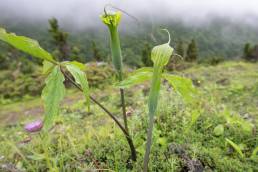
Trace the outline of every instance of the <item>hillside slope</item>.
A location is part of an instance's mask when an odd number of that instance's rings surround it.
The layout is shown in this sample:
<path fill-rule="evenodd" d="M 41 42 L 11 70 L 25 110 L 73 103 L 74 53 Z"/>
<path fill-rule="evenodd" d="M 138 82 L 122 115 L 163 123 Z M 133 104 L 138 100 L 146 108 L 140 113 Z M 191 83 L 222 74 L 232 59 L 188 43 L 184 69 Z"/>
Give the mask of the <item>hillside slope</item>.
<path fill-rule="evenodd" d="M 189 104 L 184 103 L 179 95 L 165 84 L 161 93 L 158 114 L 156 118 L 154 136 L 150 165 L 150 171 L 213 171 L 258 171 L 257 163 L 258 159 L 257 155 L 252 155 L 258 144 L 258 136 L 257 132 L 258 124 L 258 63 L 226 62 L 215 66 L 206 66 L 198 65 L 177 74 L 187 76 L 191 78 L 198 91 L 195 100 Z M 124 137 L 115 124 L 97 106 L 91 105 L 92 113 L 87 112 L 83 99 L 77 97 L 77 93 L 70 94 L 69 98 L 77 100 L 66 102 L 63 106 L 61 115 L 58 117 L 55 128 L 48 134 L 27 134 L 22 127 L 27 122 L 41 116 L 24 116 L 26 111 L 20 111 L 21 118 L 13 125 L 5 125 L 0 128 L 0 169 L 7 171 L 17 170 L 22 171 L 92 171 L 99 169 L 106 171 L 140 171 L 145 144 L 147 109 L 146 104 L 147 100 L 146 93 L 148 86 L 147 82 L 144 86 L 137 86 L 126 91 L 129 119 L 131 130 L 138 154 L 138 160 L 134 163 L 128 163 L 129 150 Z M 115 113 L 120 115 L 119 102 L 119 97 L 115 90 L 109 87 L 105 90 L 95 90 L 96 97 Z M 22 104 L 17 103 L 2 106 L 3 111 L 0 118 L 8 117 L 9 112 Z M 41 101 L 35 99 L 29 108 L 38 107 Z"/>

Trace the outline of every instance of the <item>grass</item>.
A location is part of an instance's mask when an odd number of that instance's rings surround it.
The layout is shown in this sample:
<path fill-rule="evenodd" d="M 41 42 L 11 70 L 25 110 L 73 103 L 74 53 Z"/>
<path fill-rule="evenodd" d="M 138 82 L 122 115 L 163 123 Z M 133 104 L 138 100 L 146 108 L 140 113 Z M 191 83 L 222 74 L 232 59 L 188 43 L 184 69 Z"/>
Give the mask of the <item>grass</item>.
<path fill-rule="evenodd" d="M 227 62 L 214 66 L 207 66 L 197 65 L 178 74 L 191 77 L 198 90 L 199 94 L 195 101 L 190 104 L 183 103 L 181 97 L 177 95 L 167 86 L 162 88 L 158 112 L 155 121 L 154 138 L 150 162 L 150 171 L 185 171 L 190 170 L 195 171 L 199 170 L 212 171 L 258 171 L 257 163 L 258 157 L 250 158 L 254 149 L 258 146 L 258 136 L 256 130 L 258 126 L 258 113 L 257 109 L 258 103 L 258 64 L 239 62 Z M 55 128 L 48 134 L 39 133 L 35 134 L 28 134 L 23 129 L 23 124 L 41 116 L 24 116 L 21 106 L 26 106 L 30 108 L 38 107 L 40 103 L 39 98 L 26 102 L 21 102 L 1 106 L 0 118 L 3 125 L 0 129 L 0 169 L 7 171 L 15 170 L 26 171 L 96 171 L 101 169 L 105 171 L 141 171 L 141 167 L 144 153 L 147 116 L 146 97 L 147 84 L 143 86 L 138 86 L 126 91 L 129 123 L 138 154 L 138 161 L 133 163 L 128 160 L 130 153 L 123 135 L 114 123 L 95 105 L 91 106 L 92 113 L 87 112 L 82 97 L 77 98 L 77 93 L 69 94 L 63 106 L 61 115 L 57 119 Z M 119 95 L 109 87 L 106 91 L 98 90 L 94 91 L 100 101 L 104 103 L 123 120 L 119 107 Z M 6 125 L 6 117 L 13 111 L 19 112 L 22 117 L 15 120 L 15 125 Z M 241 151 L 243 156 L 232 145 L 228 144 L 227 139 L 231 140 Z M 223 132 L 215 134 L 214 129 L 218 126 L 223 127 Z"/>

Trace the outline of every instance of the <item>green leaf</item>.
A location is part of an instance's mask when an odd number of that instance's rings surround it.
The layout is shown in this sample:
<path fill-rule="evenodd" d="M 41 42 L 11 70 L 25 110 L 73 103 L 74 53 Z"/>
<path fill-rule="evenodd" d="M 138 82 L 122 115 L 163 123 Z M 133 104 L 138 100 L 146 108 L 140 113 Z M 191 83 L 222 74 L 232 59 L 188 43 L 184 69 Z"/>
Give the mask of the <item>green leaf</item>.
<path fill-rule="evenodd" d="M 251 133 L 254 127 L 254 126 L 251 122 L 247 121 L 244 119 L 238 114 L 233 114 L 227 109 L 225 109 L 223 114 L 223 118 L 224 116 L 228 124 L 237 125 L 241 126 L 244 131 L 250 133 Z"/>
<path fill-rule="evenodd" d="M 200 111 L 195 109 L 195 111 L 194 109 L 191 113 L 191 120 L 189 124 L 186 129 L 187 134 L 188 133 L 192 126 L 196 123 L 199 118 L 201 114 L 201 112 Z"/>
<path fill-rule="evenodd" d="M 141 68 L 140 68 L 132 72 L 131 74 L 134 74 L 143 72 L 144 74 L 144 72 L 147 73 L 152 73 L 153 72 L 153 68 L 151 67 L 143 67 Z"/>
<path fill-rule="evenodd" d="M 140 84 L 148 80 L 150 80 L 153 74 L 153 69 L 151 68 L 146 67 L 138 69 L 131 74 L 124 80 L 115 85 L 116 86 L 120 88 L 128 88 L 138 84 Z"/>
<path fill-rule="evenodd" d="M 29 158 L 29 159 L 37 161 L 44 160 L 45 158 L 44 154 L 34 154 L 32 155 L 28 155 L 27 158 Z"/>
<path fill-rule="evenodd" d="M 65 87 L 63 83 L 65 79 L 61 71 L 59 66 L 55 66 L 47 78 L 45 84 L 46 82 L 46 85 L 43 90 L 42 93 L 42 98 L 44 102 L 45 113 L 44 122 L 44 128 L 47 129 L 51 128 L 51 127 L 56 116 L 58 115 L 61 101 L 63 100 L 65 93 Z"/>
<path fill-rule="evenodd" d="M 241 148 L 236 144 L 232 141 L 226 138 L 226 141 L 229 145 L 230 143 L 230 145 L 243 159 L 244 155 L 242 152 Z"/>
<path fill-rule="evenodd" d="M 157 143 L 163 147 L 166 147 L 167 145 L 167 138 L 165 137 L 158 137 L 157 139 Z"/>
<path fill-rule="evenodd" d="M 39 43 L 35 40 L 31 39 L 27 37 L 22 36 L 18 36 L 13 33 L 7 33 L 5 29 L 1 28 L 0 29 L 0 40 L 1 40 L 13 46 L 18 49 L 35 57 L 52 62 L 56 63 L 52 56 L 46 51 L 40 47 Z"/>
<path fill-rule="evenodd" d="M 73 76 L 75 80 L 76 84 L 77 82 L 81 87 L 83 91 L 86 101 L 87 107 L 88 105 L 88 111 L 90 108 L 90 100 L 89 87 L 86 75 L 83 71 L 81 71 L 79 67 L 78 67 L 73 64 L 66 64 L 66 66 L 68 70 Z"/>
<path fill-rule="evenodd" d="M 61 63 L 66 65 L 67 64 L 72 64 L 78 67 L 80 70 L 85 71 L 86 69 L 86 65 L 80 62 L 76 61 L 66 61 Z"/>
<path fill-rule="evenodd" d="M 224 134 L 224 126 L 221 124 L 217 125 L 214 129 L 213 132 L 215 136 L 220 136 Z"/>
<path fill-rule="evenodd" d="M 186 102 L 191 102 L 193 99 L 194 95 L 196 92 L 196 90 L 193 85 L 191 80 L 190 79 L 178 76 L 169 74 L 168 73 L 164 73 L 163 76 L 169 83 L 174 89 L 174 90 L 178 92 Z"/>
<path fill-rule="evenodd" d="M 47 75 L 51 72 L 55 65 L 52 63 L 46 60 L 44 60 L 43 63 L 43 69 L 42 73 L 43 75 Z"/>
<path fill-rule="evenodd" d="M 258 147 L 256 147 L 253 151 L 251 157 L 249 158 L 254 159 L 257 157 L 258 157 L 257 152 L 258 154 Z"/>

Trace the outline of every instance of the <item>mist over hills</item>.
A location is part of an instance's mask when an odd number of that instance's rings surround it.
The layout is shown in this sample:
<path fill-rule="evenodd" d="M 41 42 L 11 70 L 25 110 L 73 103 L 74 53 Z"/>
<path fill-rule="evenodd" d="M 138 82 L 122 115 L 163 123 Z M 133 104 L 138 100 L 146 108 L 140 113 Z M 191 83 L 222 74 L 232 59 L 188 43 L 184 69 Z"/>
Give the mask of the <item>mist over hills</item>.
<path fill-rule="evenodd" d="M 172 38 L 172 44 L 176 44 L 179 40 L 183 40 L 186 43 L 193 39 L 197 41 L 200 56 L 203 57 L 214 55 L 221 56 L 228 58 L 234 58 L 240 56 L 245 43 L 249 42 L 252 43 L 258 43 L 258 29 L 256 26 L 252 26 L 248 24 L 238 24 L 240 23 L 229 19 L 214 17 L 209 23 L 201 24 L 203 25 L 190 26 L 179 20 L 160 20 L 155 23 L 147 20 L 139 25 L 135 21 L 121 23 L 121 32 L 122 46 L 126 48 L 132 47 L 135 54 L 140 54 L 142 46 L 139 43 L 149 42 L 152 46 L 166 40 L 166 35 L 160 32 L 160 28 L 166 28 L 171 32 Z M 108 55 L 108 36 L 106 28 L 104 26 L 87 28 L 78 30 L 73 28 L 68 22 L 64 23 L 60 22 L 60 25 L 63 30 L 69 32 L 70 36 L 69 38 L 72 44 L 80 44 L 80 46 L 84 51 L 87 57 L 91 56 L 89 49 L 92 41 L 95 41 L 98 45 L 99 49 L 103 49 L 103 54 Z M 11 31 L 21 35 L 25 35 L 39 40 L 41 44 L 51 49 L 52 48 L 48 45 L 51 41 L 51 37 L 48 33 L 48 26 L 47 21 L 43 22 L 11 22 L 1 23 L 1 25 Z M 133 46 L 138 43 L 137 47 Z"/>
<path fill-rule="evenodd" d="M 92 56 L 91 47 L 92 42 L 98 43 L 97 46 L 103 56 L 109 56 L 109 50 L 107 30 L 98 17 L 103 11 L 105 4 L 111 3 L 136 17 L 138 22 L 124 14 L 122 22 L 120 26 L 122 45 L 124 49 L 124 56 L 133 56 L 137 59 L 141 55 L 143 47 L 146 42 L 153 46 L 167 39 L 165 34 L 161 33 L 159 28 L 167 28 L 171 33 L 173 47 L 180 39 L 184 42 L 186 47 L 191 39 L 196 39 L 200 58 L 212 56 L 222 56 L 226 58 L 235 58 L 241 56 L 242 51 L 245 43 L 249 42 L 253 44 L 258 44 L 258 15 L 255 9 L 258 4 L 254 0 L 247 3 L 243 1 L 227 1 L 207 2 L 200 0 L 194 3 L 190 1 L 184 0 L 182 2 L 168 1 L 167 0 L 161 1 L 154 0 L 148 1 L 142 0 L 138 1 L 124 2 L 108 1 L 102 0 L 95 2 L 76 0 L 72 2 L 67 0 L 61 1 L 46 1 L 16 0 L 3 0 L 0 6 L 1 15 L 0 18 L 0 26 L 18 34 L 28 36 L 38 40 L 45 47 L 51 51 L 51 37 L 48 32 L 48 19 L 52 17 L 57 18 L 62 29 L 70 33 L 69 40 L 70 44 L 79 46 L 85 56 L 85 60 L 90 60 Z M 231 6 L 233 2 L 235 6 Z M 16 7 L 19 3 L 19 8 Z"/>

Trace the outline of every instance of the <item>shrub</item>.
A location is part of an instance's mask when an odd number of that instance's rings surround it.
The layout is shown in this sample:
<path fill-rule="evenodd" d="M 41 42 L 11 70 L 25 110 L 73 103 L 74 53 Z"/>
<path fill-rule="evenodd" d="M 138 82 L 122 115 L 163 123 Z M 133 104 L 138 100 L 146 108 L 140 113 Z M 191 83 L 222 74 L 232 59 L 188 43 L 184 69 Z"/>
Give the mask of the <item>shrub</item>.
<path fill-rule="evenodd" d="M 92 63 L 87 63 L 86 72 L 88 78 L 89 84 L 92 87 L 101 87 L 105 85 L 110 84 L 114 78 L 114 71 L 110 65 L 110 64 L 103 62 L 90 62 Z"/>
<path fill-rule="evenodd" d="M 210 65 L 216 65 L 226 60 L 225 59 L 225 58 L 221 56 L 209 56 L 211 57 L 206 57 L 199 60 L 198 63 L 200 63 Z"/>

